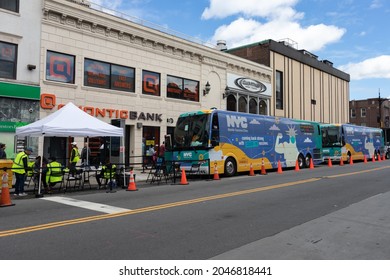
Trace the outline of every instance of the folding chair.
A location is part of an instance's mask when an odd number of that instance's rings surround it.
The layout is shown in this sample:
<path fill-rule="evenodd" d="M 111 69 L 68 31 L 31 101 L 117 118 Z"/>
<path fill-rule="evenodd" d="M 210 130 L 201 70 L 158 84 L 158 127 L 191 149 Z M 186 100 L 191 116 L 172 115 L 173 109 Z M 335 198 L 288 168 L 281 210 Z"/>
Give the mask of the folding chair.
<path fill-rule="evenodd" d="M 169 178 L 169 174 L 168 174 L 165 162 L 163 157 L 162 157 L 157 158 L 157 159 L 154 171 L 152 174 L 151 183 L 158 182 L 158 185 L 164 177 L 165 180 L 167 184 Z"/>
<path fill-rule="evenodd" d="M 82 175 L 80 171 L 81 170 L 77 170 L 75 177 L 72 177 L 70 172 L 68 172 L 68 177 L 67 175 L 66 182 L 64 192 L 66 192 L 70 187 L 71 189 L 71 187 L 75 190 L 77 186 L 77 188 L 81 188 L 83 185 L 82 179 Z M 73 186 L 72 186 L 72 182 L 73 182 Z"/>
<path fill-rule="evenodd" d="M 196 175 L 200 174 L 200 169 L 201 163 L 193 163 L 191 166 L 191 167 L 188 173 L 192 175 Z"/>

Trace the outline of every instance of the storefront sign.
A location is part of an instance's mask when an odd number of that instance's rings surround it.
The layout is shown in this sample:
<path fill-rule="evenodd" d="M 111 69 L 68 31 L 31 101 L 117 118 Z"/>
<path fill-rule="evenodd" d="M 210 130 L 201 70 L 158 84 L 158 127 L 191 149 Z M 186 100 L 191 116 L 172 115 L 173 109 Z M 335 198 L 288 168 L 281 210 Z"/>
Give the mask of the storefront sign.
<path fill-rule="evenodd" d="M 248 92 L 266 96 L 272 96 L 271 84 L 270 83 L 262 82 L 255 80 L 251 78 L 243 77 L 236 75 L 228 73 L 227 75 L 228 81 L 228 87 L 231 89 L 237 89 L 243 92 Z"/>
<path fill-rule="evenodd" d="M 100 108 L 89 106 L 78 106 L 80 109 L 94 117 L 103 117 L 103 118 L 107 117 L 111 119 L 127 119 L 141 121 L 148 121 L 163 122 L 162 114 L 156 113 L 142 112 L 123 110 L 114 109 L 110 108 Z M 40 105 L 42 109 L 46 109 L 51 110 L 55 108 L 59 109 L 66 105 L 64 104 L 56 104 L 56 95 L 46 93 L 41 95 Z"/>
<path fill-rule="evenodd" d="M 0 132 L 15 132 L 17 127 L 19 127 L 29 124 L 26 122 L 10 122 L 6 121 L 4 122 L 0 122 Z"/>

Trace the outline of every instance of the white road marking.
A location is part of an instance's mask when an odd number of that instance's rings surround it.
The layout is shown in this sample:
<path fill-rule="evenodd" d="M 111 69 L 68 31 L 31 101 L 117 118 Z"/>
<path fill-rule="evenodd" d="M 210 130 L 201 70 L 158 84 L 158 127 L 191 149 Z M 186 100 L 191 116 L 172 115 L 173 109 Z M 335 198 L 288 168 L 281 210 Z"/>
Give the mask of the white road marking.
<path fill-rule="evenodd" d="M 82 208 L 92 210 L 109 214 L 124 212 L 131 210 L 132 209 L 121 208 L 108 205 L 104 204 L 90 202 L 86 201 L 78 200 L 66 197 L 59 197 L 53 196 L 55 197 L 47 197 L 41 198 L 41 199 L 68 205 Z"/>

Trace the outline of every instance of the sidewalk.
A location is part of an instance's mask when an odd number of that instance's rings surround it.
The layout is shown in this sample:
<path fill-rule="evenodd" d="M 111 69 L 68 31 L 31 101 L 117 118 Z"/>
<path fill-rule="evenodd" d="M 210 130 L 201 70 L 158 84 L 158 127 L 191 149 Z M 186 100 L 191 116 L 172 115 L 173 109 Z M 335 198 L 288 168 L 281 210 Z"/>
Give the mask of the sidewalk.
<path fill-rule="evenodd" d="M 389 236 L 390 228 L 390 192 L 386 192 L 369 198 L 319 218 L 310 221 L 270 237 L 262 239 L 213 257 L 214 260 L 389 260 L 390 256 L 390 240 Z"/>

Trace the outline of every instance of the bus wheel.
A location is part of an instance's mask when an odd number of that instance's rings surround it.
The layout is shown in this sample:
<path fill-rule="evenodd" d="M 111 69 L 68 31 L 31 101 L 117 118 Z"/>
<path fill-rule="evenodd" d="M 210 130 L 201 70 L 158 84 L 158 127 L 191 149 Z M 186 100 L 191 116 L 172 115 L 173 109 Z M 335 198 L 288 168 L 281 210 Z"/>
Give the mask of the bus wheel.
<path fill-rule="evenodd" d="M 230 157 L 226 159 L 225 164 L 225 175 L 230 177 L 231 176 L 235 175 L 236 171 L 236 163 L 234 159 Z"/>
<path fill-rule="evenodd" d="M 307 154 L 305 158 L 305 167 L 309 167 L 310 166 L 311 156 L 310 154 Z"/>
<path fill-rule="evenodd" d="M 303 155 L 301 154 L 300 153 L 298 157 L 297 161 L 298 159 L 298 164 L 300 169 L 305 168 L 306 164 L 305 163 L 305 159 Z"/>

